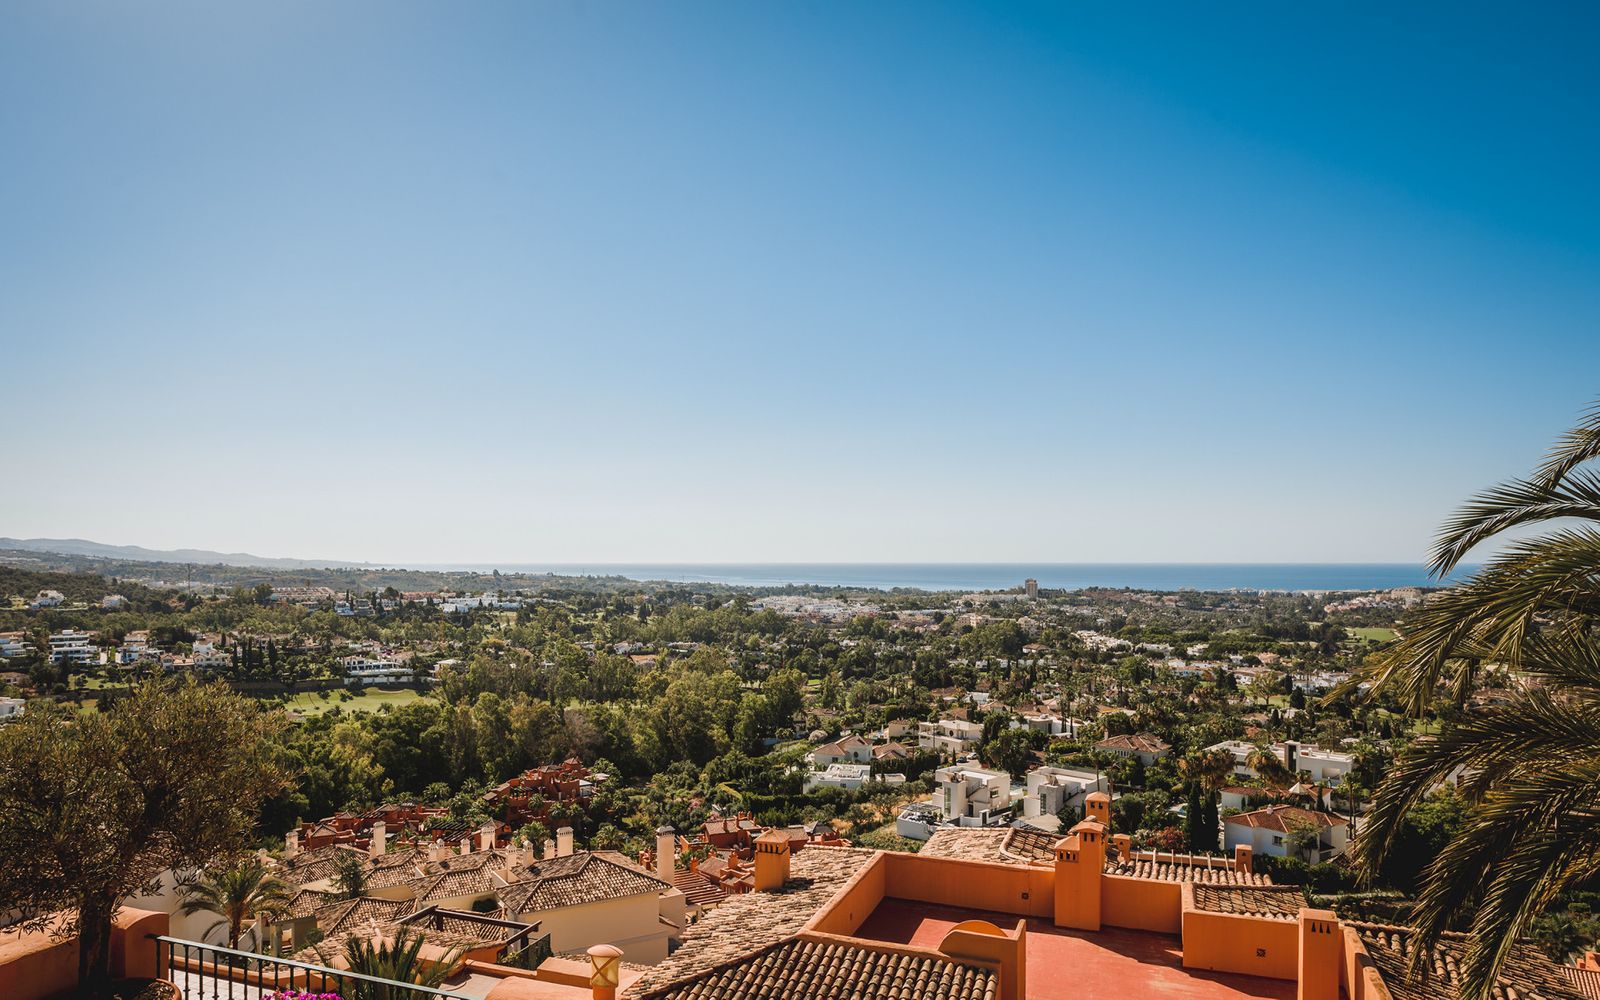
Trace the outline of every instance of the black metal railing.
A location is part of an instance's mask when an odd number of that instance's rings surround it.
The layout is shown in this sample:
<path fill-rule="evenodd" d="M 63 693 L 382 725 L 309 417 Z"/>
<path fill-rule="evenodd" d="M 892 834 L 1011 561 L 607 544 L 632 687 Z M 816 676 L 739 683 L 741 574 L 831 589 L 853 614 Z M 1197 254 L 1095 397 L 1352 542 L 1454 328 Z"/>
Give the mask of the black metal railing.
<path fill-rule="evenodd" d="M 186 1000 L 260 1000 L 275 993 L 302 991 L 313 994 L 332 993 L 344 1000 L 475 1000 L 467 995 L 440 988 L 422 986 L 271 956 L 159 935 L 155 939 L 158 976 L 176 984 Z"/>
<path fill-rule="evenodd" d="M 498 964 L 510 967 L 531 970 L 535 969 L 545 960 L 552 957 L 551 935 L 547 933 L 530 939 L 527 945 L 519 950 L 510 950 L 500 960 Z"/>

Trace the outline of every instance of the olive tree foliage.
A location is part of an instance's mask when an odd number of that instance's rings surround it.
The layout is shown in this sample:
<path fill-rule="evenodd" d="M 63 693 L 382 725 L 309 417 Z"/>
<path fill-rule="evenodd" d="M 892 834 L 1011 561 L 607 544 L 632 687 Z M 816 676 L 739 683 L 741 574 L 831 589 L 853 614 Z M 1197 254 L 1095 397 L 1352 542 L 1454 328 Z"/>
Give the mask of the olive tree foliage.
<path fill-rule="evenodd" d="M 222 685 L 188 681 L 148 680 L 104 714 L 74 714 L 45 703 L 32 703 L 24 719 L 0 728 L 0 858 L 0 909 L 24 913 L 24 926 L 80 938 L 79 978 L 86 993 L 100 992 L 108 984 L 111 922 L 122 899 L 154 890 L 158 877 L 168 870 L 201 868 L 228 858 L 250 842 L 262 801 L 283 788 L 288 778 L 276 762 L 281 714 L 262 714 L 251 700 L 231 693 Z"/>

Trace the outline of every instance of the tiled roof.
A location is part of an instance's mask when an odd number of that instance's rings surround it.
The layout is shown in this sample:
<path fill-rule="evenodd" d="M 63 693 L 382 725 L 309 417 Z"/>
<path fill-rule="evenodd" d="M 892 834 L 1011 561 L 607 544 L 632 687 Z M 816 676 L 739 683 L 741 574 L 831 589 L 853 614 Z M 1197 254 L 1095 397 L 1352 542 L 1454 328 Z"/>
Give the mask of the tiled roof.
<path fill-rule="evenodd" d="M 335 894 L 313 889 L 301 889 L 291 896 L 288 904 L 289 908 L 288 914 L 289 918 L 299 918 L 313 915 L 314 911 L 338 900 Z"/>
<path fill-rule="evenodd" d="M 1130 752 L 1158 754 L 1170 750 L 1170 745 L 1151 734 L 1137 734 L 1133 735 L 1119 735 L 1101 740 L 1094 745 L 1098 750 L 1121 750 Z"/>
<path fill-rule="evenodd" d="M 673 873 L 673 883 L 685 896 L 693 904 L 702 906 L 713 905 L 721 902 L 727 894 L 719 883 L 700 872 L 677 866 Z"/>
<path fill-rule="evenodd" d="M 507 912 L 517 914 L 528 913 L 664 890 L 668 885 L 632 863 L 623 855 L 613 852 L 584 852 L 566 857 L 550 859 L 516 872 L 524 878 L 500 890 L 500 898 Z"/>
<path fill-rule="evenodd" d="M 935 831 L 918 852 L 922 856 L 950 858 L 963 860 L 1015 864 L 1020 863 L 1020 859 L 1009 857 L 1001 850 L 1010 831 L 1003 828 L 943 828 Z"/>
<path fill-rule="evenodd" d="M 993 1000 L 997 993 L 998 978 L 995 972 L 946 959 L 908 955 L 832 943 L 821 943 L 791 939 L 649 992 L 641 992 L 636 985 L 629 995 L 654 1000 L 832 1000 L 836 998 L 915 998 L 919 1000 Z"/>
<path fill-rule="evenodd" d="M 1152 855 L 1147 852 L 1136 852 L 1132 861 L 1124 861 L 1108 855 L 1105 869 L 1108 874 L 1163 881 L 1256 886 L 1273 885 L 1271 878 L 1265 874 L 1240 871 L 1228 866 L 1228 859 L 1216 857 L 1211 865 L 1205 864 L 1206 856 L 1192 857 L 1184 855 Z"/>
<path fill-rule="evenodd" d="M 1035 862 L 1053 862 L 1054 846 L 1063 836 L 1034 829 L 1019 828 L 948 828 L 937 830 L 918 853 L 927 856 L 1017 865 Z"/>
<path fill-rule="evenodd" d="M 1346 925 L 1356 929 L 1395 1000 L 1459 1000 L 1459 969 L 1463 963 L 1467 939 L 1465 934 L 1445 933 L 1434 947 L 1426 962 L 1427 980 L 1406 980 L 1406 967 L 1414 946 L 1411 928 L 1354 922 Z M 1525 942 L 1512 952 L 1504 969 L 1489 993 L 1494 1000 L 1592 1000 L 1600 995 L 1600 986 L 1593 973 L 1552 962 L 1530 942 Z"/>
<path fill-rule="evenodd" d="M 790 877 L 779 891 L 733 895 L 684 932 L 681 946 L 632 987 L 634 996 L 701 976 L 721 966 L 744 959 L 753 953 L 781 943 L 799 931 L 811 917 L 874 857 L 875 851 L 814 845 L 791 857 Z"/>
<path fill-rule="evenodd" d="M 1196 909 L 1205 911 L 1279 919 L 1296 919 L 1300 909 L 1307 905 L 1303 892 L 1297 886 L 1251 885 L 1221 885 L 1200 883 L 1193 886 L 1193 896 Z"/>
<path fill-rule="evenodd" d="M 1305 809 L 1291 805 L 1279 804 L 1267 806 L 1254 811 L 1236 814 L 1227 818 L 1226 823 L 1255 828 L 1263 828 L 1286 833 L 1290 822 L 1321 828 L 1348 825 L 1348 819 L 1318 810 Z"/>
<path fill-rule="evenodd" d="M 366 853 L 345 845 L 329 845 L 302 852 L 285 864 L 283 876 L 292 885 L 300 885 L 334 876 L 337 872 L 338 861 L 343 856 L 353 853 L 364 858 Z"/>
<path fill-rule="evenodd" d="M 1054 845 L 1062 839 L 1062 833 L 1048 833 L 1044 831 L 1019 827 L 1010 830 L 1003 845 L 1004 851 L 1011 856 L 1034 861 L 1054 861 Z"/>
<path fill-rule="evenodd" d="M 350 932 L 367 930 L 371 925 L 388 923 L 413 912 L 417 906 L 416 900 L 395 900 L 372 897 L 361 897 L 356 899 L 339 901 L 320 908 L 315 912 L 318 928 L 326 938 Z"/>

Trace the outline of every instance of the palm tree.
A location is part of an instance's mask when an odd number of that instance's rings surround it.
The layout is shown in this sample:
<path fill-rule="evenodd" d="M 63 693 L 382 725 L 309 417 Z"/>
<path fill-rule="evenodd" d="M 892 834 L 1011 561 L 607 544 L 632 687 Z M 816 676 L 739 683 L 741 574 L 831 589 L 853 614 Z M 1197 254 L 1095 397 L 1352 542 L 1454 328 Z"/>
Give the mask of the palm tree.
<path fill-rule="evenodd" d="M 201 876 L 186 885 L 179 912 L 186 916 L 201 912 L 216 913 L 220 918 L 206 932 L 226 926 L 229 948 L 237 949 L 245 927 L 260 917 L 275 917 L 288 911 L 289 887 L 274 875 L 259 857 L 251 855 L 242 858 L 232 865 Z"/>
<path fill-rule="evenodd" d="M 408 928 L 400 928 L 393 937 L 369 939 L 357 934 L 345 939 L 343 962 L 351 972 L 380 979 L 429 987 L 438 987 L 448 977 L 461 953 L 458 948 L 434 957 L 424 958 L 420 953 L 427 940 L 422 933 Z M 353 980 L 342 983 L 344 1000 L 411 1000 L 414 992 L 401 987 Z"/>
<path fill-rule="evenodd" d="M 1373 814 L 1355 849 L 1364 874 L 1372 877 L 1397 839 L 1407 812 L 1443 781 L 1465 772 L 1464 794 L 1474 806 L 1462 830 L 1424 872 L 1415 917 L 1423 947 L 1412 950 L 1412 968 L 1421 970 L 1430 946 L 1459 915 L 1470 912 L 1471 933 L 1461 974 L 1463 1000 L 1482 1000 L 1520 938 L 1559 894 L 1600 874 L 1600 586 L 1600 477 L 1588 463 L 1600 456 L 1600 410 L 1598 404 L 1560 441 L 1535 475 L 1492 488 L 1471 501 L 1444 526 L 1434 547 L 1431 570 L 1443 578 L 1477 547 L 1515 528 L 1520 535 L 1465 582 L 1441 593 L 1402 619 L 1400 637 L 1367 675 L 1377 689 L 1394 693 L 1414 716 L 1432 704 L 1442 683 L 1456 709 L 1463 709 L 1476 679 L 1488 669 L 1518 670 L 1528 682 L 1502 706 L 1450 713 L 1439 736 L 1417 741 L 1386 774 L 1376 793 Z M 1555 518 L 1578 523 L 1553 527 Z"/>

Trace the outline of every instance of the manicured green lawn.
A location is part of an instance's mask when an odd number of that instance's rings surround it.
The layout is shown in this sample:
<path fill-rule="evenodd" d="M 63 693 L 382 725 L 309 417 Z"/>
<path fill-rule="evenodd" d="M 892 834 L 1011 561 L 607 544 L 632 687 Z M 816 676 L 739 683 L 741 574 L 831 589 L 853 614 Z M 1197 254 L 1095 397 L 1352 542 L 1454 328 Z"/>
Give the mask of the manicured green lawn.
<path fill-rule="evenodd" d="M 1346 629 L 1348 633 L 1354 637 L 1381 643 L 1390 642 L 1396 638 L 1397 634 L 1393 629 L 1377 627 L 1357 627 Z"/>
<path fill-rule="evenodd" d="M 339 691 L 326 692 L 326 698 L 323 692 L 300 693 L 287 700 L 284 706 L 304 716 L 322 715 L 337 706 L 344 712 L 374 712 L 384 705 L 401 706 L 412 703 L 426 696 L 412 689 L 385 690 L 369 688 L 362 694 L 346 700 Z"/>

